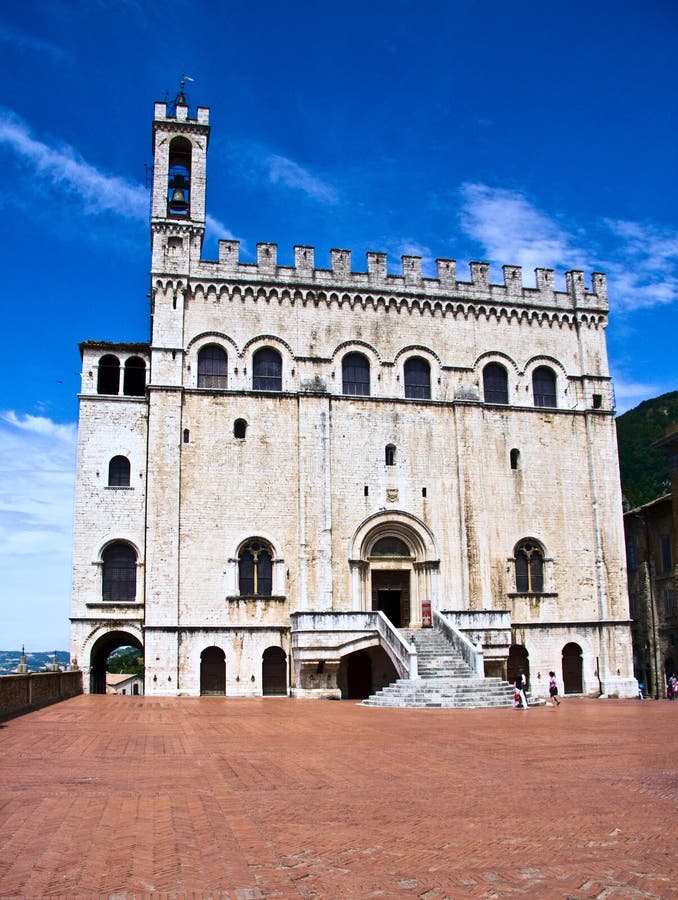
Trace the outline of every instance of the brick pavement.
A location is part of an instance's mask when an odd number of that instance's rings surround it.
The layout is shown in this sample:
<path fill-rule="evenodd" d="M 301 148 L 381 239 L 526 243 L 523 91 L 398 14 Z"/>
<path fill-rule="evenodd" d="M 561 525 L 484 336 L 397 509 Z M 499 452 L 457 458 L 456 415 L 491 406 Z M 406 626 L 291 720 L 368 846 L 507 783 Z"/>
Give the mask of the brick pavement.
<path fill-rule="evenodd" d="M 678 702 L 566 700 L 559 709 L 441 710 L 366 709 L 349 702 L 149 698 L 82 696 L 0 725 L 0 896 L 172 900 L 258 900 L 262 898 L 349 898 L 562 897 L 583 898 L 678 897 L 676 834 Z"/>

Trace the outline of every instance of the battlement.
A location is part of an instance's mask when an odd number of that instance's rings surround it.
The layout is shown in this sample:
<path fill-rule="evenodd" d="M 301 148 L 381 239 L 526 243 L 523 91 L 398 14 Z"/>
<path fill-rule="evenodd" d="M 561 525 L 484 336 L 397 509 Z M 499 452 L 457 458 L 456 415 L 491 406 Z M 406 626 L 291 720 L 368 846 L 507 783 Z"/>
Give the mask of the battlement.
<path fill-rule="evenodd" d="M 294 246 L 294 266 L 278 266 L 278 246 L 274 243 L 258 243 L 256 263 L 240 262 L 240 241 L 228 239 L 219 241 L 219 261 L 200 260 L 192 273 L 193 278 L 220 280 L 239 279 L 297 285 L 303 284 L 351 290 L 453 297 L 474 302 L 485 301 L 567 308 L 583 308 L 608 311 L 606 275 L 595 271 L 591 276 L 591 290 L 585 286 L 584 273 L 578 270 L 566 272 L 564 289 L 556 290 L 554 270 L 542 268 L 535 269 L 535 287 L 524 287 L 522 266 L 503 265 L 503 284 L 493 284 L 490 279 L 490 265 L 485 262 L 469 262 L 470 281 L 458 280 L 456 259 L 436 259 L 437 278 L 423 276 L 421 256 L 402 255 L 402 273 L 388 274 L 386 253 L 370 252 L 366 254 L 367 269 L 362 272 L 352 271 L 351 250 L 333 248 L 330 252 L 330 269 L 315 268 L 315 248 L 308 246 Z"/>
<path fill-rule="evenodd" d="M 154 105 L 154 120 L 173 122 L 191 122 L 205 125 L 209 125 L 209 107 L 197 106 L 197 116 L 193 118 L 189 116 L 189 106 L 186 104 L 177 103 L 174 109 L 176 114 L 172 115 L 166 102 L 156 102 Z"/>

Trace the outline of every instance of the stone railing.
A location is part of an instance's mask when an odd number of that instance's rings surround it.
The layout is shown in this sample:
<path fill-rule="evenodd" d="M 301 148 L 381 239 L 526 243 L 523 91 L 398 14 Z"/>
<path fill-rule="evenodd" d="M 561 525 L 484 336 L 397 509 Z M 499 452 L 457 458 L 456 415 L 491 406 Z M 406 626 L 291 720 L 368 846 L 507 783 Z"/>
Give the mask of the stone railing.
<path fill-rule="evenodd" d="M 416 650 L 405 639 L 381 611 L 368 612 L 296 612 L 291 615 L 293 645 L 301 651 L 301 656 L 307 647 L 314 657 L 318 655 L 318 647 L 322 646 L 327 651 L 338 653 L 349 644 L 360 641 L 365 635 L 376 634 L 380 642 L 388 651 L 402 677 L 418 678 Z"/>
<path fill-rule="evenodd" d="M 0 719 L 13 717 L 75 696 L 83 693 L 81 670 L 66 672 L 44 672 L 0 676 Z"/>
<path fill-rule="evenodd" d="M 459 652 L 470 667 L 476 676 L 484 677 L 484 656 L 482 650 L 475 647 L 467 637 L 463 634 L 437 610 L 433 610 L 433 620 L 434 626 L 440 630 Z"/>

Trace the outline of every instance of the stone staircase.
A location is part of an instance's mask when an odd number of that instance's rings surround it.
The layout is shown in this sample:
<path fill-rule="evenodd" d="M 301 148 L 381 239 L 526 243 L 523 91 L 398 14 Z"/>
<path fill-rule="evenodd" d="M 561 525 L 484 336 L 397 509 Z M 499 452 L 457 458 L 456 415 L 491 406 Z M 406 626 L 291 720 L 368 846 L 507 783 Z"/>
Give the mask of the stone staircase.
<path fill-rule="evenodd" d="M 512 686 L 499 678 L 484 678 L 476 676 L 457 650 L 440 631 L 433 629 L 400 629 L 404 639 L 415 645 L 417 651 L 419 678 L 415 680 L 400 679 L 377 692 L 363 701 L 363 705 L 386 707 L 457 708 L 498 707 L 511 707 L 514 691 Z"/>

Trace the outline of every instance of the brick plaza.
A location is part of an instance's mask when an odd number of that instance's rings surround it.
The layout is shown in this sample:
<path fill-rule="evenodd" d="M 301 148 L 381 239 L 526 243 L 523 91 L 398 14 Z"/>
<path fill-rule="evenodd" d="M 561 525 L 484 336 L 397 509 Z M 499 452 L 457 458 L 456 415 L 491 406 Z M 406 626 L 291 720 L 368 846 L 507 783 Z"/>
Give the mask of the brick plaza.
<path fill-rule="evenodd" d="M 560 708 L 449 710 L 366 709 L 351 702 L 205 698 L 169 699 L 87 695 L 0 724 L 0 897 L 131 898 L 232 898 L 238 900 L 277 898 L 409 897 L 430 900 L 459 897 L 678 897 L 678 852 L 676 848 L 678 702 L 565 699 Z"/>

